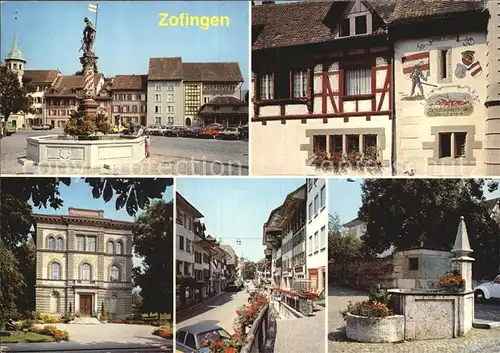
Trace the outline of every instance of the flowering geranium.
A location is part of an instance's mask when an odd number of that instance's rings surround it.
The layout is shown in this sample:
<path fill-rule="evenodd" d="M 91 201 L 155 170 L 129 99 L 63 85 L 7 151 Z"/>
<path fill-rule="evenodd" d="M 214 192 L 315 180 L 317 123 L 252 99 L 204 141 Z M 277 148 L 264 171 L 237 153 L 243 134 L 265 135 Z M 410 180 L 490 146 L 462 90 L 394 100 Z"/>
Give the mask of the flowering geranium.
<path fill-rule="evenodd" d="M 56 326 L 52 325 L 46 325 L 46 326 L 39 328 L 41 327 L 32 327 L 31 331 L 39 334 L 46 335 L 50 336 L 54 338 L 56 342 L 64 341 L 68 341 L 69 339 L 69 333 L 65 330 L 58 329 Z"/>
<path fill-rule="evenodd" d="M 441 287 L 452 288 L 461 288 L 465 287 L 465 281 L 461 275 L 456 271 L 453 272 L 445 275 L 440 278 L 439 284 Z"/>
<path fill-rule="evenodd" d="M 213 331 L 215 332 L 210 332 L 205 335 L 205 339 L 201 343 L 201 347 L 205 347 L 209 349 L 211 353 L 236 353 L 240 350 L 244 343 L 241 339 L 241 334 L 233 334 L 231 338 L 226 338 L 224 339 L 220 337 L 217 331 Z"/>
<path fill-rule="evenodd" d="M 379 302 L 373 301 L 365 301 L 353 303 L 354 302 L 350 301 L 348 303 L 347 309 L 341 312 L 344 318 L 346 317 L 347 313 L 349 313 L 353 315 L 371 317 L 384 317 L 392 315 L 392 311 L 388 307 L 387 305 Z"/>
<path fill-rule="evenodd" d="M 98 132 L 106 134 L 112 131 L 112 127 L 107 120 L 107 118 L 105 115 L 98 113 L 95 117 L 91 117 L 85 116 L 83 112 L 76 112 L 72 113 L 67 123 L 64 128 L 65 134 L 72 136 L 88 136 L 93 135 Z"/>

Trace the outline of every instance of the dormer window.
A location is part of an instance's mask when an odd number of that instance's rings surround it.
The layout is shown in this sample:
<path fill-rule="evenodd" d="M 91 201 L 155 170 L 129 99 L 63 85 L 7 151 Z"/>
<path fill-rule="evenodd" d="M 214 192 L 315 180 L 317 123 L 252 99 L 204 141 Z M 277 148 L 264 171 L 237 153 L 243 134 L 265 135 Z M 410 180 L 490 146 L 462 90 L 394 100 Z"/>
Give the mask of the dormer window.
<path fill-rule="evenodd" d="M 350 18 L 345 18 L 340 22 L 339 29 L 339 36 L 341 37 L 345 37 L 350 36 Z"/>
<path fill-rule="evenodd" d="M 358 35 L 362 34 L 366 34 L 368 33 L 367 22 L 367 16 L 365 15 L 361 15 L 363 16 L 358 16 L 354 18 L 355 20 L 355 34 Z"/>

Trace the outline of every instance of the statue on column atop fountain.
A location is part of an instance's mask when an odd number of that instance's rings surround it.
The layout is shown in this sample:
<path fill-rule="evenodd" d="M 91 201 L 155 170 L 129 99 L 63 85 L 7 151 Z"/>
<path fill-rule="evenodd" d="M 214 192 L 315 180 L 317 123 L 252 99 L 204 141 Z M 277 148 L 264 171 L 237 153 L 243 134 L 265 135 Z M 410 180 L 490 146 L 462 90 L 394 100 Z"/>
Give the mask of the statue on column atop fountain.
<path fill-rule="evenodd" d="M 95 41 L 96 31 L 96 30 L 91 20 L 87 17 L 86 16 L 84 20 L 85 22 L 85 27 L 83 31 L 83 35 L 82 44 L 80 51 L 83 51 L 84 55 L 93 55 L 93 46 Z"/>

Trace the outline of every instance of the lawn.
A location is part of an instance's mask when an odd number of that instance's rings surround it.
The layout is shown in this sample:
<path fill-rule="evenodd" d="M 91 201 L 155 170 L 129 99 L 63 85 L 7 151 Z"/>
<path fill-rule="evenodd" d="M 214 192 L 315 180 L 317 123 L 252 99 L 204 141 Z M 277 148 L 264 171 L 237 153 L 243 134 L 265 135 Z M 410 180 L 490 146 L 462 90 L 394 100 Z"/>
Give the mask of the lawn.
<path fill-rule="evenodd" d="M 10 343 L 33 342 L 53 342 L 55 341 L 53 337 L 36 333 L 28 332 L 16 331 L 12 331 L 10 336 L 0 336 L 0 343 Z"/>

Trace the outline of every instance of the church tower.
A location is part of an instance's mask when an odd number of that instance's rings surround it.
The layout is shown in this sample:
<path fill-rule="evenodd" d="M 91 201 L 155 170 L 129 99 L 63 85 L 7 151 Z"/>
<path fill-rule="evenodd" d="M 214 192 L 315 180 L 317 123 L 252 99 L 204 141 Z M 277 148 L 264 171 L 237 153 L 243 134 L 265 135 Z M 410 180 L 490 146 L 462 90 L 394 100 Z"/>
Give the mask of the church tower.
<path fill-rule="evenodd" d="M 20 49 L 19 46 L 17 32 L 14 37 L 14 41 L 13 46 L 5 60 L 6 65 L 7 69 L 16 74 L 21 84 L 22 84 L 22 80 L 24 73 L 24 69 L 26 62 Z"/>

